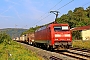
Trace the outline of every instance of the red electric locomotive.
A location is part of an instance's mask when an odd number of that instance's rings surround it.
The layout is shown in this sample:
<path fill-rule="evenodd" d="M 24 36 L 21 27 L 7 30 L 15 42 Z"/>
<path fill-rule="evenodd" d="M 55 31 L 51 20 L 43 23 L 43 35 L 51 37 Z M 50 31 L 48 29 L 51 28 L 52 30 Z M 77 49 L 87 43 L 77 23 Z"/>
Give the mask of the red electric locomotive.
<path fill-rule="evenodd" d="M 46 26 L 44 26 L 35 31 L 34 37 L 34 41 L 35 45 L 42 46 L 49 48 L 58 49 L 65 48 L 63 49 L 68 48 L 71 46 L 72 46 L 72 37 L 69 25 L 67 24 L 58 24 L 52 23 L 54 24 L 50 24 Z"/>

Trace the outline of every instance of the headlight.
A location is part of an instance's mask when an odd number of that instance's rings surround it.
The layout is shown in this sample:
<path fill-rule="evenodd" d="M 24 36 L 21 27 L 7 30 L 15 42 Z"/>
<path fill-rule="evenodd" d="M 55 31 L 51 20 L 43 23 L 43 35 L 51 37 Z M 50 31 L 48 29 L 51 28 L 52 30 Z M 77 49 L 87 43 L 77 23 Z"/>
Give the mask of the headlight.
<path fill-rule="evenodd" d="M 55 34 L 55 37 L 61 37 L 61 35 L 59 34 Z"/>
<path fill-rule="evenodd" d="M 72 35 L 68 34 L 65 34 L 65 37 L 70 37 Z"/>
<path fill-rule="evenodd" d="M 34 40 L 31 41 L 34 42 Z"/>

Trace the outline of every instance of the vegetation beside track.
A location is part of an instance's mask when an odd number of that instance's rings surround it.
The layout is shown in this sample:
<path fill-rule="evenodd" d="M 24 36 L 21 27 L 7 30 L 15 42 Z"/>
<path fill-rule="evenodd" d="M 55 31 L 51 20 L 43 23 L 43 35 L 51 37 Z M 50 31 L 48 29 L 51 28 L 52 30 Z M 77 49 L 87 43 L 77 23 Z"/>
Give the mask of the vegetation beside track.
<path fill-rule="evenodd" d="M 90 49 L 90 40 L 83 41 L 81 40 L 74 40 L 73 43 L 73 47 L 77 47 L 81 48 Z"/>
<path fill-rule="evenodd" d="M 11 44 L 8 44 L 6 45 L 3 43 L 0 44 L 0 60 L 44 60 L 42 58 L 37 55 L 33 52 L 29 51 L 31 50 L 25 49 L 25 47 L 21 46 L 21 45 L 14 41 L 12 41 Z"/>
<path fill-rule="evenodd" d="M 0 60 L 43 60 L 43 58 L 39 56 L 35 53 L 27 49 L 21 45 L 16 42 L 17 41 L 12 41 L 12 38 L 11 40 L 10 36 L 3 32 L 0 32 Z"/>

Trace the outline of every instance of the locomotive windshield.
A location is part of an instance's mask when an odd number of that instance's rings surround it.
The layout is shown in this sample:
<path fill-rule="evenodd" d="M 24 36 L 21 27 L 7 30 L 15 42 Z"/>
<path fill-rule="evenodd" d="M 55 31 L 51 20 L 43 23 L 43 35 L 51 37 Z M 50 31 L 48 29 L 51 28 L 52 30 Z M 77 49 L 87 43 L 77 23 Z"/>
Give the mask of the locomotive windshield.
<path fill-rule="evenodd" d="M 66 30 L 64 31 L 69 30 L 68 26 L 54 26 L 54 31 L 63 31 Z"/>

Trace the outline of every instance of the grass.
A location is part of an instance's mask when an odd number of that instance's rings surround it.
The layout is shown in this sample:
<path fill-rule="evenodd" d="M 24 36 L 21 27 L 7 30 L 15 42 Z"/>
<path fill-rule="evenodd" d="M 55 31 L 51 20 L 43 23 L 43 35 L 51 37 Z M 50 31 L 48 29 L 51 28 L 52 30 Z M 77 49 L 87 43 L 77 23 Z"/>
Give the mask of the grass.
<path fill-rule="evenodd" d="M 73 43 L 73 47 L 77 47 L 82 48 L 90 49 L 90 40 L 84 41 L 80 40 L 76 40 L 76 42 L 74 39 Z"/>
<path fill-rule="evenodd" d="M 0 60 L 42 60 L 44 59 L 33 52 L 29 51 L 31 50 L 25 49 L 26 48 L 22 46 L 16 42 L 12 41 L 11 44 L 9 44 L 5 45 L 4 43 L 0 44 Z"/>

